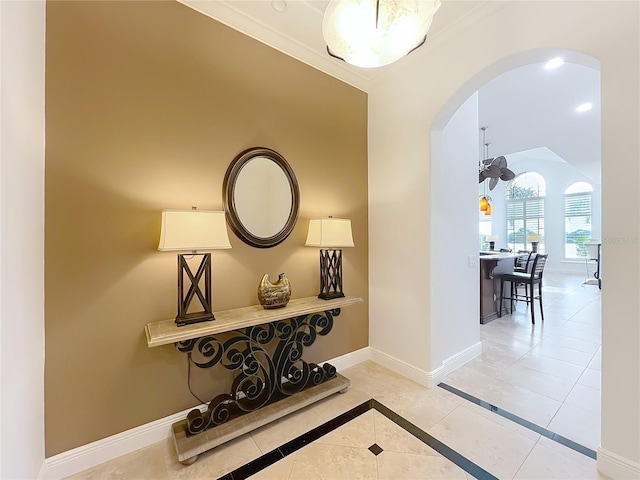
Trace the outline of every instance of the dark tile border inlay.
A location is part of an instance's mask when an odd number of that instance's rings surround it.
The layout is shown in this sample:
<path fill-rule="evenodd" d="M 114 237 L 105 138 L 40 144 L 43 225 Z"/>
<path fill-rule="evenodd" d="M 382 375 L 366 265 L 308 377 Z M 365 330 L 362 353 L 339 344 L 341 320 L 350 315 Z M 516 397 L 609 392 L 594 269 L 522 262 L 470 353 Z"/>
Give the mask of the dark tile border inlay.
<path fill-rule="evenodd" d="M 376 443 L 375 443 L 369 447 L 368 450 L 369 450 L 376 456 L 383 452 L 384 450 Z"/>
<path fill-rule="evenodd" d="M 479 466 L 422 430 L 374 399 L 371 399 L 338 416 L 318 427 L 298 437 L 221 477 L 217 480 L 244 480 L 330 432 L 347 423 L 370 410 L 374 409 L 414 436 L 471 475 L 480 480 L 498 480 L 497 478 Z"/>
<path fill-rule="evenodd" d="M 589 448 L 538 425 L 489 403 L 479 398 L 469 394 L 445 383 L 440 383 L 438 386 L 460 397 L 522 426 L 565 446 L 593 459 L 597 459 L 597 452 Z"/>

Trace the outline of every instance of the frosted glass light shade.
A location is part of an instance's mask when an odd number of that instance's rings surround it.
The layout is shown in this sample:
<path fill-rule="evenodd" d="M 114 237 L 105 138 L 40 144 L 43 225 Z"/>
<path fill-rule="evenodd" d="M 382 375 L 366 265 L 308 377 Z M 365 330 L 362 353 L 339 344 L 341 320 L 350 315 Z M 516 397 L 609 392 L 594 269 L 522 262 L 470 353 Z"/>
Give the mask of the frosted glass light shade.
<path fill-rule="evenodd" d="M 406 55 L 424 42 L 434 16 L 441 4 L 440 0 L 331 0 L 325 11 L 323 19 L 323 34 L 329 53 L 352 65 L 365 68 L 372 68 L 384 66 L 394 62 Z"/>
<path fill-rule="evenodd" d="M 162 215 L 162 223 L 160 239 L 158 250 L 163 251 L 190 251 L 224 249 L 231 248 L 228 236 L 224 211 L 184 210 L 163 210 Z"/>
<path fill-rule="evenodd" d="M 307 239 L 305 245 L 308 246 L 324 248 L 343 247 L 354 247 L 351 226 L 351 221 L 348 219 L 342 219 L 329 217 L 329 218 L 314 219 L 310 220 Z"/>

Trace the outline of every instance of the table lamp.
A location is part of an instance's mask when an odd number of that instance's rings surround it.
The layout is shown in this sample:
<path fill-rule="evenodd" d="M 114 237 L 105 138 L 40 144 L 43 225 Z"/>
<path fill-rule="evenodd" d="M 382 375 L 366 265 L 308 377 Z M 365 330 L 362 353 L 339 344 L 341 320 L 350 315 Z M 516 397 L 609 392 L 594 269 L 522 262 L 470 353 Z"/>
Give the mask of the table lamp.
<path fill-rule="evenodd" d="M 318 298 L 326 300 L 345 296 L 342 289 L 342 251 L 340 247 L 354 247 L 350 220 L 328 217 L 329 218 L 314 219 L 310 220 L 308 234 L 305 246 L 320 247 L 320 291 Z"/>
<path fill-rule="evenodd" d="M 538 249 L 538 245 L 542 238 L 542 236 L 538 234 L 533 234 L 535 235 L 529 235 L 528 238 L 530 240 L 531 244 L 531 248 L 532 252 L 537 253 Z"/>
<path fill-rule="evenodd" d="M 160 240 L 158 250 L 163 251 L 190 251 L 190 254 L 178 254 L 178 312 L 175 321 L 178 326 L 215 320 L 212 308 L 211 267 L 211 253 L 197 253 L 203 250 L 226 249 L 231 248 L 227 232 L 224 211 L 209 211 L 197 210 L 194 206 L 191 210 L 163 210 Z M 196 256 L 202 258 L 195 275 L 186 261 Z M 196 296 L 202 308 L 200 311 L 190 311 L 191 304 Z M 204 278 L 204 293 L 200 284 Z"/>
<path fill-rule="evenodd" d="M 489 248 L 491 251 L 495 250 L 495 243 L 498 239 L 498 236 L 496 235 L 488 235 L 486 238 L 486 239 L 489 243 Z"/>

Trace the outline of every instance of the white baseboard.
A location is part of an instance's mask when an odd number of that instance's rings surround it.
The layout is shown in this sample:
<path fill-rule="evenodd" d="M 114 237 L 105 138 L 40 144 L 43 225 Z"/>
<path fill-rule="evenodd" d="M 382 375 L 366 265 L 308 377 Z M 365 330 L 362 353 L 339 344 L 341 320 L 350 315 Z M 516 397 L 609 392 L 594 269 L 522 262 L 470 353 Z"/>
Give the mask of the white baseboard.
<path fill-rule="evenodd" d="M 183 419 L 194 408 L 190 408 L 172 415 L 91 443 L 56 455 L 45 460 L 46 468 L 46 474 L 43 478 L 50 480 L 55 480 L 66 477 L 126 454 L 156 443 L 170 437 L 172 424 Z"/>
<path fill-rule="evenodd" d="M 74 474 L 139 449 L 146 447 L 170 437 L 172 424 L 183 419 L 193 408 L 186 410 L 106 438 L 62 453 L 46 459 L 38 479 L 57 480 Z M 327 361 L 339 371 L 362 362 L 371 358 L 369 346 Z M 206 409 L 205 404 L 195 408 Z"/>
<path fill-rule="evenodd" d="M 47 465 L 45 459 L 42 464 L 40 468 L 39 472 L 36 478 L 36 480 L 45 480 L 46 478 Z"/>
<path fill-rule="evenodd" d="M 327 361 L 326 363 L 329 363 L 335 367 L 339 371 L 350 367 L 363 362 L 367 360 L 371 360 L 371 347 L 365 347 L 360 349 L 343 355 Z"/>
<path fill-rule="evenodd" d="M 482 353 L 482 346 L 480 341 L 470 347 L 444 360 L 441 366 L 431 371 L 425 371 L 392 356 L 371 347 L 371 360 L 383 366 L 422 385 L 429 387 L 434 387 L 438 385 L 446 375 L 474 358 Z"/>
<path fill-rule="evenodd" d="M 475 344 L 467 348 L 444 360 L 443 363 L 441 372 L 442 374 L 439 378 L 437 383 L 440 383 L 445 376 L 478 356 L 482 355 L 482 344 L 480 341 Z"/>
<path fill-rule="evenodd" d="M 599 446 L 597 454 L 597 467 L 598 471 L 607 476 L 617 480 L 638 480 L 640 477 L 640 464 L 627 459 L 620 456 Z"/>
<path fill-rule="evenodd" d="M 422 385 L 431 386 L 432 382 L 430 372 L 418 368 L 404 361 L 371 347 L 371 360 L 397 373 Z"/>

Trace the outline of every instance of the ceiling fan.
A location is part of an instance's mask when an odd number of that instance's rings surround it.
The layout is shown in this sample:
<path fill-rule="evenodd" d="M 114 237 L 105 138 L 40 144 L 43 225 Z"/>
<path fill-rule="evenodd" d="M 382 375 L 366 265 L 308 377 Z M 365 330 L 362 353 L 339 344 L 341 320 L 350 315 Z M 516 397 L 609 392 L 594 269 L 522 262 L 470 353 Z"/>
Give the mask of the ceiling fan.
<path fill-rule="evenodd" d="M 499 157 L 486 158 L 479 163 L 479 183 L 483 183 L 486 179 L 490 179 L 489 184 L 489 189 L 493 190 L 498 183 L 498 180 L 508 181 L 514 179 L 516 174 L 507 167 L 507 159 L 503 156 L 497 156 Z M 485 136 L 487 127 L 481 127 L 483 134 L 483 140 L 485 148 L 485 157 L 488 157 L 488 148 L 490 144 L 486 142 Z"/>

